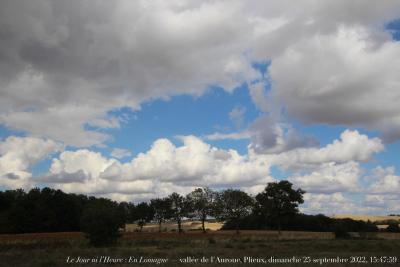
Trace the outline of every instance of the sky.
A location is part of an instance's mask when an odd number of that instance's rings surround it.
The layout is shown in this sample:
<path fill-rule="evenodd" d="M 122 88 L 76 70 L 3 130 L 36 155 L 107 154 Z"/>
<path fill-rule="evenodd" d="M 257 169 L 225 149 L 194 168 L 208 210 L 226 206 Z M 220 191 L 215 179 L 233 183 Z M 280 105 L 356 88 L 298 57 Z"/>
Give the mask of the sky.
<path fill-rule="evenodd" d="M 120 201 L 143 201 L 177 192 L 184 195 L 197 187 L 207 186 L 216 190 L 231 188 L 241 189 L 254 196 L 270 182 L 289 180 L 296 187 L 306 191 L 301 211 L 310 214 L 400 214 L 400 104 L 400 2 L 396 0 L 368 1 L 348 0 L 189 1 L 174 0 L 168 1 L 93 0 L 79 1 L 47 0 L 1 0 L 0 5 L 0 190 L 48 186 L 68 192 L 105 197 Z"/>

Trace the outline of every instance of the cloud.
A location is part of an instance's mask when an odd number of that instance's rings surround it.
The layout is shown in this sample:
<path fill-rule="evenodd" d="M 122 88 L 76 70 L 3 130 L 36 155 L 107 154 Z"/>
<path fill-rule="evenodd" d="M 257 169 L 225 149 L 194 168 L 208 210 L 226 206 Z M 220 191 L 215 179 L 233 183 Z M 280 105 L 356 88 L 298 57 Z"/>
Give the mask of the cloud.
<path fill-rule="evenodd" d="M 67 4 L 61 0 L 12 1 L 5 0 L 0 3 L 0 91 L 0 123 L 10 128 L 64 142 L 69 145 L 81 147 L 102 144 L 111 138 L 108 134 L 85 126 L 90 125 L 102 128 L 119 127 L 119 117 L 109 118 L 107 112 L 123 107 L 139 109 L 142 102 L 183 94 L 200 95 L 215 84 L 229 91 L 243 84 L 254 84 L 250 89 L 253 100 L 263 111 L 271 111 L 276 106 L 284 106 L 292 117 L 311 123 L 343 124 L 381 130 L 386 140 L 395 140 L 400 132 L 399 113 L 396 103 L 399 44 L 390 39 L 390 34 L 384 32 L 384 24 L 398 16 L 400 9 L 399 1 L 385 1 L 380 4 L 341 0 L 330 3 L 311 0 L 295 3 L 284 1 L 229 1 L 172 1 L 134 2 L 126 0 L 77 2 Z M 252 62 L 271 61 L 266 80 L 252 66 Z M 266 95 L 271 100 L 266 104 L 261 86 L 270 82 L 273 90 Z"/>
<path fill-rule="evenodd" d="M 273 84 L 270 94 L 270 104 L 283 105 L 290 117 L 295 118 L 305 123 L 337 125 L 343 125 L 355 127 L 361 127 L 380 131 L 385 141 L 389 142 L 397 139 L 400 132 L 400 110 L 396 100 L 400 95 L 397 89 L 400 81 L 397 75 L 400 69 L 400 61 L 394 60 L 400 56 L 400 44 L 391 40 L 388 36 L 383 40 L 377 40 L 371 31 L 361 26 L 347 27 L 338 27 L 335 33 L 327 34 L 321 34 L 296 42 L 281 55 L 274 59 L 269 69 L 269 74 Z"/>
<path fill-rule="evenodd" d="M 114 159 L 107 159 L 100 154 L 101 153 L 91 151 L 86 149 L 81 149 L 76 151 L 65 151 L 60 154 L 58 158 L 54 158 L 51 165 L 50 169 L 50 173 L 57 174 L 62 172 L 69 173 L 73 173 L 77 172 L 81 170 L 89 177 L 99 177 L 100 173 L 102 172 L 109 166 L 118 161 Z"/>
<path fill-rule="evenodd" d="M 383 215 L 388 215 L 389 213 L 398 214 L 400 211 L 400 203 L 399 205 L 400 199 L 398 195 L 399 194 L 387 195 L 378 195 L 374 194 L 370 195 L 368 194 L 364 196 L 363 205 L 382 211 L 386 211 L 387 212 Z"/>
<path fill-rule="evenodd" d="M 131 194 L 134 199 L 146 199 L 159 195 L 166 195 L 175 190 L 182 192 L 188 192 L 195 187 L 204 186 L 215 188 L 225 188 L 230 187 L 241 188 L 253 194 L 265 187 L 267 183 L 275 180 L 270 173 L 271 166 L 278 166 L 295 170 L 299 166 L 307 166 L 289 177 L 296 185 L 314 193 L 327 193 L 348 191 L 353 192 L 358 192 L 359 178 L 362 171 L 358 162 L 370 159 L 374 153 L 379 152 L 383 146 L 378 138 L 371 139 L 354 131 L 346 131 L 341 134 L 341 139 L 321 148 L 300 148 L 278 154 L 261 154 L 255 153 L 250 150 L 248 154 L 240 155 L 237 151 L 232 149 L 226 150 L 215 147 L 194 136 L 182 136 L 178 137 L 182 144 L 176 145 L 167 139 L 156 139 L 148 151 L 140 153 L 127 162 L 123 163 L 114 158 L 107 158 L 99 153 L 85 149 L 81 149 L 74 151 L 65 151 L 53 160 L 48 173 L 41 180 L 66 191 L 102 195 L 117 194 L 120 199 L 125 199 L 124 194 Z"/>
<path fill-rule="evenodd" d="M 114 180 L 119 179 L 126 180 L 135 177 L 139 179 L 156 179 L 167 182 L 174 182 L 175 184 L 205 186 L 216 186 L 237 185 L 250 183 L 259 180 L 267 179 L 269 170 L 268 166 L 264 162 L 260 162 L 255 158 L 249 158 L 246 156 L 241 156 L 236 150 L 224 150 L 213 147 L 194 136 L 180 137 L 183 143 L 182 146 L 176 146 L 166 139 L 159 139 L 154 142 L 150 150 L 145 153 L 141 153 L 134 158 L 129 163 L 121 164 L 114 164 L 104 171 L 103 176 Z"/>
<path fill-rule="evenodd" d="M 318 146 L 318 142 L 313 137 L 307 136 L 303 136 L 293 128 L 290 124 L 278 123 L 268 116 L 262 116 L 255 120 L 249 128 L 251 135 L 250 149 L 259 154 L 275 154 L 293 150 L 297 148 Z"/>
<path fill-rule="evenodd" d="M 324 214 L 329 216 L 334 215 L 354 214 L 363 215 L 367 214 L 378 215 L 387 215 L 390 213 L 398 213 L 400 209 L 400 205 L 398 204 L 398 200 L 385 196 L 379 197 L 367 195 L 359 200 L 358 199 L 342 193 L 327 194 L 304 194 L 304 204 L 300 206 L 300 211 L 307 214 Z"/>
<path fill-rule="evenodd" d="M 247 131 L 242 131 L 244 132 L 226 133 L 222 133 L 218 132 L 211 134 L 205 136 L 205 139 L 208 140 L 213 140 L 211 141 L 230 139 L 235 140 L 248 139 L 251 137 L 251 133 Z"/>
<path fill-rule="evenodd" d="M 337 1 L 330 3 L 312 0 L 299 2 L 294 4 L 290 1 L 270 1 L 256 4 L 254 3 L 247 5 L 247 10 L 252 10 L 252 14 L 255 14 L 256 19 L 254 24 L 258 38 L 258 42 L 254 46 L 255 56 L 273 59 L 283 53 L 294 44 L 309 39 L 316 36 L 333 34 L 339 27 L 352 27 L 361 25 L 375 33 L 377 39 L 384 38 L 383 28 L 385 23 L 391 20 L 398 18 L 398 12 L 400 8 L 400 4 L 395 1 L 388 1 L 380 2 L 379 6 L 374 3 L 366 3 L 362 1 L 354 1 L 350 2 L 343 0 Z M 262 29 L 271 29 L 266 33 Z M 267 27 L 272 24 L 275 27 Z M 288 10 L 288 6 L 293 7 Z"/>
<path fill-rule="evenodd" d="M 397 194 L 400 190 L 400 176 L 396 175 L 395 173 L 395 169 L 396 168 L 392 167 L 383 168 L 379 166 L 373 170 L 371 175 L 368 179 L 373 181 L 369 188 L 368 187 L 368 192 L 374 194 Z"/>
<path fill-rule="evenodd" d="M 346 130 L 341 133 L 340 138 L 323 147 L 301 147 L 280 153 L 270 154 L 258 154 L 258 158 L 263 158 L 272 166 L 276 166 L 285 171 L 289 171 L 288 177 L 293 183 L 311 193 L 359 192 L 362 191 L 360 183 L 363 172 L 359 162 L 367 162 L 371 160 L 375 154 L 383 151 L 384 146 L 379 138 L 370 138 L 354 130 Z M 250 144 L 250 149 L 249 153 L 254 153 Z"/>
<path fill-rule="evenodd" d="M 265 115 L 258 118 L 246 129 L 240 132 L 226 133 L 217 132 L 204 137 L 208 140 L 221 140 L 230 139 L 234 140 L 249 139 L 250 141 L 249 149 L 259 154 L 276 154 L 292 150 L 303 147 L 310 147 L 317 146 L 318 144 L 317 140 L 310 136 L 303 136 L 289 124 L 285 123 L 277 123 L 270 117 Z"/>
<path fill-rule="evenodd" d="M 231 93 L 237 86 L 248 85 L 251 99 L 263 114 L 248 129 L 235 133 L 217 133 L 207 136 L 208 140 L 233 139 L 250 139 L 249 154 L 241 156 L 236 150 L 224 150 L 213 147 L 195 137 L 184 137 L 180 146 L 166 139 L 158 139 L 149 150 L 134 157 L 130 162 L 122 163 L 118 158 L 129 154 L 116 149 L 110 159 L 90 150 L 65 151 L 55 158 L 49 171 L 42 180 L 71 192 L 78 191 L 125 199 L 131 194 L 138 199 L 145 199 L 158 194 L 166 194 L 172 190 L 186 192 L 196 185 L 212 185 L 216 187 L 237 186 L 253 192 L 273 179 L 270 175 L 270 166 L 276 166 L 291 171 L 291 177 L 310 190 L 329 192 L 348 190 L 349 182 L 358 180 L 360 162 L 367 162 L 384 149 L 383 143 L 397 140 L 400 136 L 400 110 L 396 101 L 399 97 L 399 45 L 385 29 L 385 24 L 399 16 L 400 4 L 398 0 L 374 2 L 340 0 L 331 2 L 310 0 L 295 2 L 286 0 L 258 1 L 131 1 L 127 0 L 71 2 L 59 0 L 2 0 L 0 7 L 0 124 L 33 137 L 14 137 L 0 142 L 0 164 L 1 186 L 13 188 L 35 184 L 30 168 L 53 151 L 62 151 L 62 146 L 58 142 L 80 148 L 103 144 L 111 139 L 107 129 L 120 128 L 125 118 L 116 111 L 123 107 L 138 110 L 142 103 L 182 95 L 200 96 L 212 86 L 218 86 Z M 293 127 L 297 122 L 311 124 L 344 125 L 349 128 L 365 128 L 381 133 L 381 138 L 371 138 L 354 130 L 347 130 L 331 144 L 320 148 L 312 137 L 304 136 Z M 383 169 L 370 186 L 372 196 L 390 195 L 397 186 L 397 174 Z M 254 62 L 269 62 L 267 73 L 262 75 L 252 67 Z M 239 125 L 244 112 L 238 108 L 230 116 Z"/>
<path fill-rule="evenodd" d="M 7 188 L 28 188 L 32 183 L 28 180 L 31 176 L 29 169 L 31 167 L 45 158 L 50 154 L 54 152 L 60 151 L 64 148 L 62 145 L 52 140 L 29 137 L 21 137 L 11 136 L 0 142 L 0 186 L 3 186 Z"/>
<path fill-rule="evenodd" d="M 229 112 L 229 117 L 233 122 L 235 124 L 236 128 L 240 128 L 243 126 L 244 122 L 244 118 L 246 110 L 246 108 L 245 107 L 237 106 Z"/>
<path fill-rule="evenodd" d="M 253 83 L 249 85 L 249 90 L 250 96 L 254 104 L 255 104 L 257 108 L 264 112 L 266 112 L 270 111 L 270 109 L 266 91 L 265 86 L 266 88 L 267 82 L 268 81 L 262 81 L 264 82 L 259 82 Z"/>
<path fill-rule="evenodd" d="M 297 142 L 298 146 L 293 145 L 297 143 L 289 140 L 301 140 L 300 138 L 281 135 L 276 135 L 282 139 L 276 139 L 275 148 L 275 152 L 261 154 L 254 150 L 254 142 L 249 145 L 249 157 L 268 163 L 269 166 L 278 166 L 279 168 L 293 172 L 289 177 L 293 181 L 300 186 L 311 192 L 322 192 L 326 193 L 351 191 L 352 192 L 360 192 L 360 178 L 363 172 L 359 162 L 368 162 L 372 159 L 374 155 L 384 150 L 384 146 L 380 138 L 370 138 L 366 135 L 362 134 L 355 130 L 346 130 L 341 133 L 340 138 L 335 140 L 323 147 L 305 147 L 306 141 L 301 142 Z"/>
<path fill-rule="evenodd" d="M 342 193 L 338 193 L 328 194 L 304 194 L 304 204 L 300 208 L 301 212 L 308 214 L 324 214 L 328 216 L 336 215 L 351 214 L 358 214 L 362 215 L 367 214 L 382 214 L 382 209 L 369 205 L 364 201 L 358 201 L 353 198 L 349 197 Z"/>
<path fill-rule="evenodd" d="M 8 173 L 3 175 L 4 178 L 13 180 L 17 180 L 21 178 L 20 176 L 13 173 Z"/>
<path fill-rule="evenodd" d="M 74 192 L 101 195 L 117 194 L 119 199 L 126 199 L 123 195 L 130 194 L 132 199 L 146 199 L 160 195 L 167 195 L 174 191 L 187 193 L 199 186 L 209 186 L 215 188 L 237 187 L 246 188 L 257 186 L 263 186 L 274 180 L 269 174 L 269 166 L 267 162 L 261 161 L 256 157 L 243 156 L 234 150 L 224 150 L 213 147 L 194 136 L 181 136 L 182 145 L 177 146 L 167 139 L 157 139 L 147 152 L 139 154 L 129 162 L 123 163 L 113 158 L 108 159 L 99 153 L 83 149 L 72 151 L 65 151 L 52 161 L 48 174 L 41 177 L 35 177 L 35 181 L 40 181 L 69 192 Z"/>
<path fill-rule="evenodd" d="M 27 189 L 37 185 L 46 185 L 68 192 L 81 193 L 111 198 L 120 201 L 145 201 L 155 197 L 162 197 L 174 192 L 186 194 L 196 187 L 207 186 L 215 189 L 230 188 L 239 188 L 253 195 L 262 191 L 268 183 L 276 180 L 271 174 L 271 167 L 276 166 L 284 166 L 295 171 L 288 178 L 294 185 L 307 191 L 306 203 L 301 209 L 311 213 L 343 213 L 357 208 L 362 213 L 379 212 L 379 207 L 371 203 L 373 195 L 382 200 L 378 204 L 387 200 L 386 210 L 396 211 L 397 206 L 391 196 L 396 188 L 392 183 L 386 186 L 386 176 L 394 175 L 394 169 L 375 169 L 369 179 L 373 182 L 366 186 L 360 181 L 363 171 L 359 162 L 369 159 L 383 147 L 379 138 L 369 138 L 355 131 L 346 130 L 342 133 L 341 138 L 321 148 L 299 148 L 276 154 L 258 154 L 249 149 L 248 154 L 242 155 L 233 149 L 226 150 L 215 147 L 194 136 L 179 136 L 180 145 L 176 145 L 167 139 L 156 139 L 148 151 L 140 153 L 124 164 L 115 158 L 107 158 L 100 153 L 86 149 L 80 149 L 73 151 L 64 151 L 54 158 L 47 173 L 32 177 L 29 168 L 53 151 L 60 151 L 63 147 L 53 141 L 34 138 L 10 137 L 0 144 L 1 185 L 10 188 L 23 187 Z M 369 196 L 359 203 L 344 197 L 343 192 L 356 193 L 366 192 Z M 372 188 L 382 188 L 382 191 L 373 191 Z M 13 169 L 12 159 L 18 163 Z M 31 151 L 40 151 L 40 153 L 27 153 Z M 383 177 L 381 182 L 375 177 Z M 299 169 L 295 168 L 299 166 L 306 166 Z M 393 190 L 385 189 L 393 186 Z"/>
<path fill-rule="evenodd" d="M 358 163 L 351 161 L 349 162 L 340 164 L 330 163 L 325 163 L 320 165 L 314 169 L 311 173 L 301 176 L 296 175 L 289 178 L 289 180 L 306 191 L 310 193 L 326 193 L 345 192 L 349 191 L 354 192 L 360 192 L 360 186 L 359 179 L 361 175 L 361 169 Z"/>
<path fill-rule="evenodd" d="M 58 158 L 53 159 L 53 160 L 48 173 L 42 177 L 36 177 L 36 180 L 51 184 L 51 186 L 69 192 L 73 192 L 94 195 L 121 194 L 130 194 L 147 192 L 154 184 L 150 181 L 143 181 L 135 179 L 136 180 L 116 182 L 101 178 L 101 174 L 109 167 L 118 162 L 116 159 L 107 159 L 97 152 L 90 151 L 86 149 L 81 149 L 74 151 L 65 151 L 60 154 Z"/>
<path fill-rule="evenodd" d="M 77 106 L 73 105 L 57 106 L 47 108 L 43 110 L 31 111 L 19 111 L 0 115 L 0 121 L 11 128 L 18 129 L 23 129 L 27 131 L 32 135 L 44 137 L 62 141 L 66 144 L 85 147 L 87 146 L 98 145 L 109 139 L 109 135 L 93 130 L 85 130 L 85 124 L 87 123 L 93 126 L 100 126 L 100 121 L 93 121 L 93 119 L 98 113 L 99 109 L 88 107 Z M 104 118 L 99 120 L 103 121 L 103 126 L 107 122 Z"/>
<path fill-rule="evenodd" d="M 278 165 L 285 169 L 302 170 L 306 170 L 325 163 L 345 163 L 353 161 L 364 162 L 371 160 L 373 155 L 384 150 L 384 146 L 379 138 L 370 138 L 366 135 L 362 134 L 355 130 L 346 130 L 340 134 L 340 138 L 333 141 L 332 143 L 320 148 L 300 148 L 273 156 L 273 163 Z"/>
<path fill-rule="evenodd" d="M 62 184 L 67 183 L 83 183 L 88 176 L 81 168 L 80 170 L 79 170 L 75 172 L 68 172 L 62 171 L 58 173 L 51 173 L 46 175 L 35 177 L 32 179 L 38 182 L 51 184 L 58 183 Z"/>
<path fill-rule="evenodd" d="M 218 85 L 229 91 L 247 81 L 255 78 L 259 75 L 251 66 L 250 61 L 242 52 L 246 50 L 242 38 L 248 34 L 248 23 L 234 19 L 241 6 L 236 3 L 212 2 L 186 3 L 173 1 L 135 2 L 122 0 L 113 2 L 93 1 L 86 3 L 76 2 L 66 5 L 64 1 L 37 0 L 17 3 L 13 1 L 2 1 L 0 9 L 0 33 L 2 41 L 0 61 L 1 77 L 0 123 L 12 128 L 62 141 L 70 145 L 84 147 L 103 143 L 110 137 L 106 134 L 87 129 L 84 125 L 89 124 L 102 128 L 119 127 L 118 118 L 107 118 L 107 111 L 123 107 L 138 109 L 142 102 L 158 98 L 167 98 L 178 94 L 201 95 L 211 85 Z"/>
<path fill-rule="evenodd" d="M 350 199 L 345 198 L 342 193 L 326 194 L 310 194 L 308 193 L 304 195 L 304 205 L 301 206 L 300 210 L 305 213 L 320 214 L 332 215 L 336 214 L 351 213 L 353 214 L 355 205 Z"/>
<path fill-rule="evenodd" d="M 111 153 L 111 156 L 115 158 L 120 159 L 128 157 L 130 157 L 132 154 L 129 150 L 120 148 L 114 148 Z"/>

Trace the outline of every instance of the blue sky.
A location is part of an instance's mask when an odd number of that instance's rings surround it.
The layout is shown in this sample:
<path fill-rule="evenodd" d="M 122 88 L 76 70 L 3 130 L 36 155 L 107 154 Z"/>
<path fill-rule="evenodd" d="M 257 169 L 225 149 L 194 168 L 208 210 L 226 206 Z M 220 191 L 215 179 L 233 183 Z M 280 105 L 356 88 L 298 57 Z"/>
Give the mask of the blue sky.
<path fill-rule="evenodd" d="M 177 1 L 145 3 L 121 0 L 110 3 L 95 2 L 89 7 L 77 2 L 66 8 L 62 1 L 38 0 L 42 4 L 53 8 L 35 9 L 30 1 L 25 1 L 26 9 L 20 9 L 11 0 L 0 4 L 0 32 L 9 32 L 0 45 L 0 189 L 8 189 L 50 186 L 66 191 L 107 197 L 120 201 L 142 201 L 176 192 L 186 194 L 200 185 L 215 188 L 239 188 L 253 195 L 261 191 L 268 182 L 287 179 L 308 192 L 302 210 L 307 213 L 362 213 L 377 214 L 400 213 L 400 183 L 398 153 L 400 146 L 399 70 L 400 44 L 400 4 L 396 0 L 379 4 L 338 1 L 331 3 L 302 0 L 289 10 L 283 3 L 251 1 L 217 1 L 184 3 Z"/>
<path fill-rule="evenodd" d="M 133 151 L 142 152 L 148 150 L 154 140 L 160 138 L 174 139 L 176 135 L 189 135 L 204 136 L 219 131 L 229 132 L 238 130 L 234 122 L 230 119 L 229 114 L 235 107 L 242 107 L 246 109 L 243 117 L 244 121 L 242 128 L 252 122 L 260 113 L 252 103 L 248 93 L 247 86 L 241 86 L 231 93 L 226 92 L 219 88 L 211 88 L 203 95 L 199 97 L 187 96 L 175 96 L 168 100 L 157 100 L 153 102 L 144 104 L 138 112 L 127 111 L 128 115 L 131 119 L 124 124 L 122 128 L 114 130 L 112 134 L 114 140 L 110 142 L 110 146 L 123 147 L 131 149 Z M 233 147 L 242 153 L 246 152 L 246 142 L 238 141 L 217 141 L 213 144 L 226 148 Z M 121 115 L 116 112 L 117 116 Z"/>

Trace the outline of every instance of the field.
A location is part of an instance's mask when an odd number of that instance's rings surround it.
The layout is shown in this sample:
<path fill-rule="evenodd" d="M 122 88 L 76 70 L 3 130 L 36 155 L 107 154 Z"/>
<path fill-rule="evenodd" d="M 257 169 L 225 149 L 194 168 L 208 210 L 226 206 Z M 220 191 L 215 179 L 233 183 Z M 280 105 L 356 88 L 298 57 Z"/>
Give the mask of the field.
<path fill-rule="evenodd" d="M 199 231 L 188 231 L 182 234 L 171 232 L 156 233 L 152 232 L 126 232 L 115 247 L 105 248 L 95 248 L 89 247 L 82 233 L 59 233 L 8 235 L 0 235 L 0 266 L 137 266 L 399 266 L 400 263 L 371 263 L 363 264 L 337 263 L 319 264 L 325 260 L 349 260 L 355 256 L 360 257 L 352 259 L 371 261 L 371 256 L 395 256 L 400 257 L 400 234 L 382 233 L 363 235 L 355 239 L 345 240 L 335 240 L 332 233 L 302 232 L 283 231 L 280 237 L 276 231 L 243 231 L 238 235 L 231 231 L 210 231 L 204 234 Z M 256 263 L 262 259 L 266 260 L 285 261 L 300 261 L 297 263 Z M 200 260 L 207 260 L 209 263 L 201 263 Z M 142 256 L 142 263 L 134 262 L 139 260 Z M 191 263 L 190 265 L 179 261 Z M 97 263 L 89 263 L 97 260 Z M 384 258 L 385 260 L 394 258 Z M 246 258 L 246 263 L 242 262 Z"/>
<path fill-rule="evenodd" d="M 182 229 L 185 231 L 201 230 L 201 222 L 197 221 L 185 221 L 183 222 L 182 223 Z M 212 231 L 220 230 L 223 224 L 224 223 L 218 222 L 205 222 L 205 228 L 209 230 L 214 230 Z M 177 230 L 177 223 L 173 222 L 166 222 L 168 223 L 163 223 L 161 228 L 163 232 L 168 231 L 173 231 Z M 159 225 L 154 223 L 149 223 L 143 227 L 142 231 L 147 232 L 158 232 L 159 230 Z M 135 224 L 126 224 L 126 230 L 127 232 L 131 232 L 138 231 L 139 227 Z"/>

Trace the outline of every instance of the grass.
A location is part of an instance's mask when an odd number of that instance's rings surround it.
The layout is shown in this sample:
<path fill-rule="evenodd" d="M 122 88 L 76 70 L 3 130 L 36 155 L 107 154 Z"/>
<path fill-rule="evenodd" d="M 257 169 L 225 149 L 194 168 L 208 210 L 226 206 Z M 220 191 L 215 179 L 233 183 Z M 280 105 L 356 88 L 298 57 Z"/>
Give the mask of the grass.
<path fill-rule="evenodd" d="M 115 266 L 156 266 L 155 263 L 138 264 L 134 262 L 128 263 L 129 257 L 133 261 L 142 257 L 148 259 L 169 259 L 168 263 L 160 264 L 160 266 L 184 266 L 189 264 L 180 263 L 179 259 L 189 261 L 214 258 L 218 257 L 222 260 L 232 261 L 246 257 L 261 258 L 295 258 L 303 260 L 307 257 L 315 260 L 325 257 L 329 258 L 357 256 L 399 256 L 400 246 L 400 238 L 399 234 L 381 233 L 362 239 L 339 240 L 333 239 L 333 233 L 295 232 L 283 231 L 281 237 L 275 231 L 242 231 L 238 236 L 232 231 L 214 231 L 204 234 L 199 231 L 189 231 L 183 234 L 167 232 L 159 234 L 150 232 L 134 233 L 125 233 L 115 247 L 103 248 L 90 248 L 82 233 L 61 233 L 10 235 L 0 235 L 0 266 L 110 266 L 111 262 L 107 264 L 101 263 L 76 264 L 72 263 L 67 263 L 67 259 L 83 259 L 95 260 L 102 256 L 110 256 L 109 261 L 122 259 L 126 262 L 111 264 Z M 321 266 L 321 264 L 289 263 L 287 264 L 268 264 L 268 266 Z M 190 266 L 221 266 L 221 262 L 204 264 L 191 262 Z M 248 266 L 248 263 L 226 263 L 222 266 Z M 354 264 L 324 264 L 323 266 L 354 266 Z M 382 264 L 363 264 L 363 266 L 386 266 Z M 252 263 L 251 266 L 265 266 L 265 264 Z M 397 266 L 392 264 L 387 266 Z"/>

